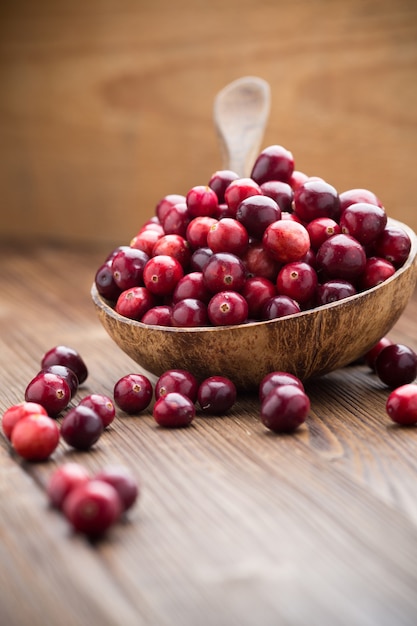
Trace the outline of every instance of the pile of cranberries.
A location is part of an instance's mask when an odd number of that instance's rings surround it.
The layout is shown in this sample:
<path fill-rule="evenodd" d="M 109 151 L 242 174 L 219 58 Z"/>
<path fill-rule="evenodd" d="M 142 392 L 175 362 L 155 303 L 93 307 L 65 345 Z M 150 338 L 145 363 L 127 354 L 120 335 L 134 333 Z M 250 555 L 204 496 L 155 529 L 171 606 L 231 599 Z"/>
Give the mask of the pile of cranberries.
<path fill-rule="evenodd" d="M 206 184 L 193 187 L 185 195 L 169 194 L 157 203 L 154 217 L 142 226 L 128 245 L 122 245 L 111 252 L 96 272 L 95 281 L 98 292 L 111 303 L 120 315 L 152 325 L 183 327 L 223 326 L 278 318 L 339 300 L 378 285 L 394 274 L 408 258 L 411 246 L 410 237 L 401 227 L 388 225 L 386 212 L 378 197 L 368 189 L 352 189 L 339 193 L 331 184 L 316 176 L 308 176 L 294 168 L 294 158 L 290 151 L 279 145 L 271 145 L 263 150 L 256 159 L 250 177 L 244 178 L 229 170 L 216 171 Z"/>

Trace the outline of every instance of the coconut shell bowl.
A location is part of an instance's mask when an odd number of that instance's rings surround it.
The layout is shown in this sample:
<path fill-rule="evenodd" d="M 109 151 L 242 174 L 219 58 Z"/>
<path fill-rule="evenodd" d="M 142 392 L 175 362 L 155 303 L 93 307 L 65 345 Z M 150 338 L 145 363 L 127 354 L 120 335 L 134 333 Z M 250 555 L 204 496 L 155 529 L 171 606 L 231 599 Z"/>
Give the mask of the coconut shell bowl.
<path fill-rule="evenodd" d="M 406 225 L 388 217 L 388 224 L 402 228 L 411 239 L 411 249 L 407 260 L 391 277 L 376 286 L 338 301 L 284 317 L 263 321 L 249 322 L 232 326 L 170 327 L 148 325 L 125 317 L 117 313 L 112 305 L 101 296 L 93 283 L 91 294 L 101 323 L 114 342 L 143 369 L 156 376 L 172 368 L 186 369 L 201 380 L 209 376 L 218 375 L 229 377 L 238 388 L 248 390 L 256 388 L 264 376 L 272 371 L 284 371 L 292 373 L 304 381 L 327 373 L 355 362 L 392 329 L 404 310 L 415 288 L 417 277 L 417 235 Z M 225 167 L 245 176 L 260 145 L 269 109 L 269 85 L 256 77 L 245 77 L 229 85 L 216 96 L 214 110 L 214 117 L 222 148 Z"/>

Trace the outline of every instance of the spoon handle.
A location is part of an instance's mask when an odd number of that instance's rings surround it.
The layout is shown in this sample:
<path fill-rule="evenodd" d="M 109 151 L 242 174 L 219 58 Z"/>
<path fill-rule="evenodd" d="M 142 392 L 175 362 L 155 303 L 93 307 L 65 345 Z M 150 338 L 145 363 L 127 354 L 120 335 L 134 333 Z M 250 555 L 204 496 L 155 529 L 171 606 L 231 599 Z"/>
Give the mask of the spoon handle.
<path fill-rule="evenodd" d="M 222 89 L 217 95 L 214 102 L 214 121 L 220 144 L 224 168 L 236 172 L 240 177 L 249 176 L 256 158 L 259 152 L 270 110 L 270 87 L 266 81 L 258 77 L 246 76 L 232 82 Z"/>

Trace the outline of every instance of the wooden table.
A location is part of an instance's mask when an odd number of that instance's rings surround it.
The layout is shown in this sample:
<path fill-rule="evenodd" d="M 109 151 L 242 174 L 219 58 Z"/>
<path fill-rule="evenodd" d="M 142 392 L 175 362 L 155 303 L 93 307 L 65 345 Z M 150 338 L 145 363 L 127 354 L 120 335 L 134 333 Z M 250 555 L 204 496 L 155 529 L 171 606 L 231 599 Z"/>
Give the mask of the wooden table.
<path fill-rule="evenodd" d="M 278 436 L 267 432 L 260 422 L 257 396 L 241 397 L 225 418 L 197 417 L 192 427 L 171 431 L 158 428 L 149 411 L 131 418 L 120 412 L 91 453 L 75 453 L 62 443 L 48 463 L 26 464 L 13 455 L 3 437 L 0 449 L 0 496 L 1 518 L 0 569 L 0 623 L 5 626 L 120 626 L 315 626 L 409 626 L 417 624 L 417 429 L 394 427 L 384 411 L 387 390 L 366 367 L 356 365 L 336 372 L 307 387 L 313 406 L 307 422 L 294 436 Z M 23 399 L 25 386 L 38 371 L 41 355 L 58 342 L 79 349 L 91 372 L 78 397 L 94 392 L 110 394 L 118 377 L 141 369 L 117 349 L 98 322 L 89 294 L 95 270 L 104 255 L 102 250 L 35 248 L 18 251 L 1 247 L 0 308 L 1 330 L 0 373 L 0 411 Z M 54 468 L 68 459 L 80 461 L 93 471 L 109 463 L 122 463 L 133 470 L 142 483 L 142 498 L 126 521 L 115 526 L 105 539 L 94 545 L 81 536 L 73 534 L 64 518 L 48 506 L 44 486 Z M 415 297 L 389 336 L 417 349 L 416 325 L 417 301 Z"/>

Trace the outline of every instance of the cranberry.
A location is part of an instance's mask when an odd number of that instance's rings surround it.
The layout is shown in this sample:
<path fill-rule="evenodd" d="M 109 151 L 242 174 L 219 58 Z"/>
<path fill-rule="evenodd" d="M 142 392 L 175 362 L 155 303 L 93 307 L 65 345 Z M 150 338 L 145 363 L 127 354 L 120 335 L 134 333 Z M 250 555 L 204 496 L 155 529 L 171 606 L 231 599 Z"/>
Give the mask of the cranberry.
<path fill-rule="evenodd" d="M 230 290 L 239 291 L 243 288 L 246 278 L 246 272 L 244 264 L 239 257 L 230 253 L 214 253 L 203 268 L 204 283 L 209 290 L 214 293 L 225 290 Z"/>
<path fill-rule="evenodd" d="M 329 304 L 333 302 L 338 301 L 356 294 L 357 291 L 354 285 L 348 281 L 340 279 L 332 279 L 325 282 L 318 286 L 316 290 L 316 305 L 319 306 Z"/>
<path fill-rule="evenodd" d="M 146 288 L 141 286 L 137 286 L 126 290 L 121 293 L 117 300 L 115 307 L 116 312 L 125 317 L 136 320 L 140 320 L 146 312 L 148 310 L 156 304 L 154 295 Z"/>
<path fill-rule="evenodd" d="M 301 186 L 303 184 L 309 179 L 309 176 L 303 172 L 298 170 L 294 170 L 290 178 L 289 183 L 292 189 L 295 190 Z"/>
<path fill-rule="evenodd" d="M 294 191 L 294 213 L 304 222 L 309 222 L 316 218 L 325 217 L 329 217 L 338 222 L 340 214 L 340 202 L 338 194 L 335 188 L 321 179 L 315 178 L 310 178 Z"/>
<path fill-rule="evenodd" d="M 401 344 L 391 344 L 382 349 L 379 353 L 375 361 L 375 371 L 380 380 L 389 387 L 395 388 L 414 381 L 417 374 L 417 355 L 412 349 L 405 345 Z"/>
<path fill-rule="evenodd" d="M 76 393 L 78 389 L 79 383 L 78 379 L 75 373 L 71 369 L 66 366 L 62 365 L 52 365 L 45 368 L 40 371 L 58 375 L 66 381 L 70 389 L 71 395 L 72 399 Z"/>
<path fill-rule="evenodd" d="M 187 397 L 193 402 L 195 402 L 197 398 L 198 388 L 198 382 L 195 376 L 189 371 L 181 369 L 171 369 L 163 373 L 158 379 L 155 386 L 155 398 L 157 399 L 172 392 L 178 393 Z"/>
<path fill-rule="evenodd" d="M 263 277 L 254 276 L 247 279 L 243 288 L 240 294 L 246 299 L 248 306 L 248 317 L 254 319 L 259 319 L 262 315 L 262 310 L 265 302 L 276 294 L 276 288 L 273 282 Z"/>
<path fill-rule="evenodd" d="M 183 237 L 177 234 L 168 234 L 160 238 L 156 243 L 152 251 L 152 256 L 165 255 L 173 257 L 179 261 L 184 269 L 188 266 L 191 256 L 190 246 L 187 240 Z"/>
<path fill-rule="evenodd" d="M 133 507 L 139 496 L 139 485 L 137 480 L 132 473 L 125 466 L 110 465 L 103 468 L 95 475 L 94 479 L 97 480 L 102 481 L 110 485 L 117 491 L 122 507 L 122 512 L 125 512 Z"/>
<path fill-rule="evenodd" d="M 44 414 L 40 413 L 32 413 L 17 422 L 14 427 L 11 433 L 11 442 L 15 451 L 19 456 L 28 461 L 44 461 L 48 459 L 58 446 L 60 435 L 59 429 L 55 420 Z"/>
<path fill-rule="evenodd" d="M 141 250 L 149 257 L 152 255 L 152 252 L 155 245 L 162 237 L 164 233 L 162 226 L 160 226 L 161 231 L 154 229 L 145 229 L 141 231 L 132 239 L 130 243 L 130 247 Z"/>
<path fill-rule="evenodd" d="M 207 216 L 201 216 L 193 219 L 188 223 L 186 234 L 186 239 L 193 250 L 204 247 L 207 247 L 207 235 L 210 228 L 217 223 L 217 219 Z"/>
<path fill-rule="evenodd" d="M 256 159 L 252 169 L 251 176 L 259 185 L 270 180 L 278 180 L 286 182 L 290 180 L 294 170 L 294 158 L 290 151 L 279 145 L 271 145 L 261 151 Z"/>
<path fill-rule="evenodd" d="M 142 284 L 142 280 L 144 268 L 149 258 L 147 254 L 141 250 L 129 247 L 118 252 L 112 262 L 112 268 L 114 280 L 117 285 L 122 291 Z"/>
<path fill-rule="evenodd" d="M 279 294 L 288 296 L 300 304 L 303 304 L 311 300 L 316 291 L 318 280 L 316 272 L 311 265 L 304 262 L 293 262 L 283 266 L 278 274 L 276 285 Z"/>
<path fill-rule="evenodd" d="M 219 170 L 213 173 L 209 181 L 208 185 L 216 194 L 219 204 L 225 203 L 225 192 L 230 183 L 239 178 L 239 176 L 236 172 L 229 170 Z"/>
<path fill-rule="evenodd" d="M 386 346 L 391 345 L 394 343 L 387 337 L 382 337 L 365 355 L 365 362 L 373 369 L 375 369 L 375 362 L 377 357 L 383 348 L 388 347 Z"/>
<path fill-rule="evenodd" d="M 198 392 L 198 402 L 203 413 L 209 413 L 213 415 L 223 415 L 232 407 L 236 400 L 237 392 L 235 385 L 229 378 L 222 376 L 211 376 L 201 382 Z"/>
<path fill-rule="evenodd" d="M 100 536 L 110 528 L 119 518 L 122 512 L 122 505 L 118 494 L 115 488 L 106 482 L 99 480 L 90 480 L 90 481 L 77 487 L 70 492 L 63 505 L 63 511 L 65 516 L 71 524 L 75 531 L 85 534 L 91 537 L 96 537 Z"/>
<path fill-rule="evenodd" d="M 393 390 L 388 397 L 386 404 L 386 410 L 389 417 L 396 423 L 407 426 L 417 424 L 417 384 L 405 384 Z"/>
<path fill-rule="evenodd" d="M 101 417 L 92 409 L 85 405 L 80 404 L 71 408 L 64 417 L 61 426 L 61 435 L 64 441 L 70 446 L 78 450 L 88 450 L 98 441 L 103 432 L 104 428 Z"/>
<path fill-rule="evenodd" d="M 219 204 L 215 213 L 214 217 L 218 220 L 225 218 L 225 217 L 234 218 L 236 217 L 236 210 L 233 209 L 229 207 L 226 203 L 221 203 L 223 204 Z"/>
<path fill-rule="evenodd" d="M 187 298 L 193 298 L 201 301 L 207 303 L 212 295 L 207 288 L 204 282 L 203 272 L 194 271 L 184 275 L 178 282 L 173 294 L 172 299 L 174 303 L 178 302 Z"/>
<path fill-rule="evenodd" d="M 183 268 L 178 260 L 168 255 L 159 255 L 151 258 L 146 265 L 144 269 L 143 278 L 145 286 L 150 292 L 156 295 L 167 295 L 172 294 L 178 282 L 184 274 Z"/>
<path fill-rule="evenodd" d="M 296 385 L 291 384 L 274 387 L 262 402 L 260 415 L 262 423 L 270 430 L 283 433 L 292 432 L 305 422 L 310 410 L 310 400 L 304 391 Z"/>
<path fill-rule="evenodd" d="M 328 217 L 323 217 L 314 219 L 308 223 L 306 227 L 310 237 L 311 246 L 314 251 L 317 251 L 323 242 L 334 234 L 339 234 L 341 231 L 340 225 L 334 220 Z"/>
<path fill-rule="evenodd" d="M 360 278 L 360 287 L 363 291 L 369 289 L 383 282 L 395 273 L 396 270 L 392 263 L 388 260 L 376 257 L 367 258 L 365 269 Z"/>
<path fill-rule="evenodd" d="M 281 210 L 275 200 L 267 196 L 259 195 L 247 198 L 240 203 L 236 213 L 236 218 L 245 228 L 248 233 L 253 237 L 260 240 L 268 226 L 281 218 Z M 224 221 L 222 220 L 220 224 Z"/>
<path fill-rule="evenodd" d="M 94 412 L 98 414 L 102 421 L 104 428 L 108 427 L 113 421 L 115 417 L 115 407 L 113 402 L 108 396 L 101 394 L 94 393 L 86 396 L 79 401 L 79 406 L 86 406 L 93 410 Z"/>
<path fill-rule="evenodd" d="M 168 305 L 160 305 L 151 308 L 145 313 L 141 320 L 142 323 L 150 325 L 163 326 L 171 326 L 171 317 L 172 307 Z"/>
<path fill-rule="evenodd" d="M 106 299 L 111 301 L 115 301 L 119 295 L 121 290 L 117 285 L 114 279 L 112 270 L 111 263 L 107 262 L 100 266 L 95 275 L 95 285 L 99 294 Z"/>
<path fill-rule="evenodd" d="M 218 203 L 218 198 L 214 190 L 208 186 L 198 185 L 189 190 L 186 196 L 186 203 L 188 208 L 188 212 L 191 217 L 204 216 L 214 216 Z"/>
<path fill-rule="evenodd" d="M 242 259 L 247 271 L 248 276 L 255 276 L 265 278 L 275 282 L 281 264 L 274 260 L 268 253 L 260 242 L 252 242 L 250 245 Z"/>
<path fill-rule="evenodd" d="M 366 189 L 356 188 L 354 189 L 350 189 L 339 194 L 340 203 L 342 212 L 349 206 L 353 204 L 364 202 L 369 204 L 373 204 L 382 208 L 382 204 L 375 194 L 371 191 Z"/>
<path fill-rule="evenodd" d="M 88 378 L 88 371 L 85 363 L 80 354 L 74 349 L 70 347 L 62 345 L 59 345 L 52 348 L 45 353 L 41 361 L 41 368 L 44 369 L 52 365 L 63 365 L 71 369 L 76 374 L 80 386 Z"/>
<path fill-rule="evenodd" d="M 180 194 L 168 194 L 161 199 L 157 204 L 155 210 L 156 215 L 162 225 L 164 218 L 169 210 L 173 207 L 178 204 L 185 203 L 186 199 L 184 195 Z"/>
<path fill-rule="evenodd" d="M 365 269 L 366 263 L 366 255 L 364 250 L 360 243 L 351 236 L 341 233 L 327 239 L 320 247 L 316 256 L 316 261 L 318 270 L 322 270 L 327 278 L 337 278 L 350 281 L 354 281 L 362 274 Z"/>
<path fill-rule="evenodd" d="M 262 311 L 262 319 L 266 320 L 279 318 L 301 312 L 301 306 L 294 300 L 288 296 L 284 295 L 277 295 L 267 300 L 264 305 Z"/>
<path fill-rule="evenodd" d="M 188 224 L 191 219 L 186 202 L 181 202 L 169 208 L 162 219 L 162 224 L 165 234 L 177 234 L 185 238 Z"/>
<path fill-rule="evenodd" d="M 120 409 L 129 414 L 138 413 L 146 409 L 149 405 L 152 399 L 153 391 L 152 385 L 150 381 L 145 375 L 132 373 L 124 376 L 118 380 L 115 384 L 113 393 L 115 402 Z"/>
<path fill-rule="evenodd" d="M 220 291 L 214 295 L 208 304 L 207 309 L 209 320 L 215 326 L 235 325 L 243 323 L 248 319 L 248 304 L 245 298 L 240 294 L 234 291 Z"/>
<path fill-rule="evenodd" d="M 58 415 L 61 411 L 67 407 L 71 399 L 71 390 L 68 384 L 62 377 L 52 373 L 41 371 L 28 384 L 25 391 L 25 400 L 28 402 L 34 402 L 42 405 L 49 416 L 54 417 Z"/>
<path fill-rule="evenodd" d="M 213 252 L 210 248 L 206 247 L 202 247 L 195 250 L 191 256 L 190 265 L 190 271 L 202 271 L 210 258 L 213 254 Z"/>
<path fill-rule="evenodd" d="M 9 441 L 10 441 L 12 432 L 15 426 L 19 421 L 32 414 L 41 414 L 48 415 L 44 407 L 38 403 L 24 401 L 9 407 L 4 413 L 2 417 L 2 430 Z"/>
<path fill-rule="evenodd" d="M 245 252 L 249 244 L 249 236 L 245 226 L 233 218 L 223 218 L 211 226 L 207 235 L 207 245 L 214 253 L 223 252 L 231 253 L 240 256 Z"/>
<path fill-rule="evenodd" d="M 291 212 L 292 210 L 293 194 L 294 196 L 293 190 L 289 184 L 285 182 L 276 180 L 269 180 L 260 185 L 261 190 L 264 195 L 273 199 L 281 210 Z"/>
<path fill-rule="evenodd" d="M 155 403 L 153 409 L 153 416 L 158 425 L 168 428 L 186 427 L 192 422 L 195 416 L 195 408 L 194 404 L 188 397 L 177 392 L 171 392 L 160 397 Z"/>
<path fill-rule="evenodd" d="M 51 504 L 58 509 L 62 509 L 64 501 L 71 491 L 80 485 L 86 484 L 91 479 L 88 470 L 81 464 L 74 462 L 67 462 L 56 469 L 49 478 L 46 488 L 46 493 Z"/>
<path fill-rule="evenodd" d="M 400 227 L 388 225 L 379 236 L 374 243 L 374 254 L 379 257 L 385 258 L 393 264 L 397 268 L 401 267 L 408 258 L 411 248 L 411 241 L 407 233 Z"/>
<path fill-rule="evenodd" d="M 257 195 L 263 195 L 259 185 L 251 178 L 240 178 L 231 182 L 225 191 L 225 201 L 231 212 L 231 217 L 235 217 L 238 207 L 242 201 L 246 198 Z"/>
<path fill-rule="evenodd" d="M 340 218 L 339 224 L 343 233 L 351 235 L 365 246 L 371 243 L 381 234 L 385 227 L 387 222 L 387 216 L 384 209 L 374 204 L 372 204 L 362 202 L 349 205 L 343 212 Z"/>
<path fill-rule="evenodd" d="M 208 321 L 207 307 L 205 303 L 200 300 L 192 298 L 187 298 L 174 304 L 172 308 L 171 319 L 171 325 L 174 327 L 201 327 L 207 325 Z"/>
<path fill-rule="evenodd" d="M 310 248 L 310 240 L 308 232 L 302 224 L 291 220 L 282 220 L 282 219 L 270 224 L 266 229 L 262 241 L 264 247 L 271 256 L 278 262 L 285 263 L 301 260 Z"/>
<path fill-rule="evenodd" d="M 285 385 L 294 385 L 298 387 L 304 391 L 304 386 L 302 382 L 299 378 L 292 374 L 288 372 L 280 371 L 272 371 L 266 375 L 261 381 L 259 388 L 259 398 L 262 403 L 271 391 L 277 387 Z"/>

